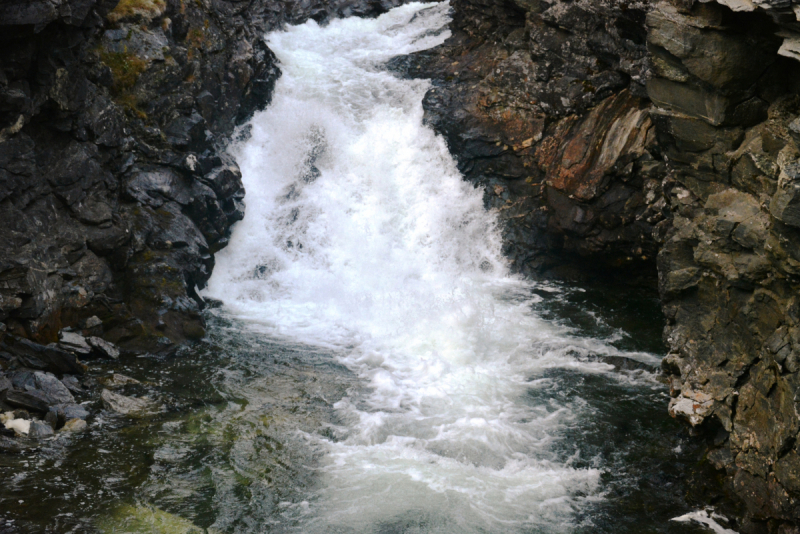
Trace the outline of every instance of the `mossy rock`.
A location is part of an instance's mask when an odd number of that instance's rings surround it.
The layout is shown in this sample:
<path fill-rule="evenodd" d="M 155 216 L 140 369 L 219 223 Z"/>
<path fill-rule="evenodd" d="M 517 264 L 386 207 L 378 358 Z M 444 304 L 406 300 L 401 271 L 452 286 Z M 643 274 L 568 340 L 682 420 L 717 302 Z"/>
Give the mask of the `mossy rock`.
<path fill-rule="evenodd" d="M 161 16 L 164 12 L 166 8 L 166 0 L 120 0 L 116 7 L 107 16 L 108 20 L 114 23 L 129 19 L 147 21 L 149 21 Z"/>
<path fill-rule="evenodd" d="M 110 515 L 100 520 L 97 525 L 100 532 L 104 534 L 206 534 L 206 531 L 183 518 L 154 507 L 141 505 L 120 505 Z"/>

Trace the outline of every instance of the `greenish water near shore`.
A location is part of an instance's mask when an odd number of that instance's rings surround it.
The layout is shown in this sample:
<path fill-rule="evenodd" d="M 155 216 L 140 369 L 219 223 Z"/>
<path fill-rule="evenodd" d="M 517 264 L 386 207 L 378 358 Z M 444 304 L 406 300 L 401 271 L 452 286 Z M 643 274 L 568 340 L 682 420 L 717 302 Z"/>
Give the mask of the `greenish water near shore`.
<path fill-rule="evenodd" d="M 143 382 L 122 391 L 127 394 L 152 397 L 162 406 L 160 414 L 140 421 L 104 411 L 97 403 L 90 405 L 95 415 L 86 433 L 44 442 L 33 454 L 0 456 L 0 516 L 22 532 L 193 532 L 190 527 L 210 532 L 302 532 L 303 518 L 319 481 L 318 468 L 324 453 L 317 439 L 336 441 L 345 437 L 347 422 L 338 419 L 335 403 L 367 386 L 323 349 L 262 338 L 242 330 L 237 323 L 211 313 L 208 339 L 171 356 L 130 358 L 113 369 Z M 602 492 L 582 505 L 569 532 L 652 533 L 707 532 L 703 528 L 668 521 L 690 510 L 684 502 L 686 473 L 696 460 L 683 428 L 666 414 L 667 390 L 645 370 L 592 373 L 560 367 L 530 377 L 531 386 L 522 402 L 535 406 L 585 402 L 597 416 L 591 420 L 576 418 L 558 437 L 554 448 L 577 468 L 600 468 Z M 571 326 L 579 335 L 609 339 L 621 349 L 657 353 L 663 349 L 660 340 L 660 315 L 655 298 L 598 289 L 554 289 L 543 292 L 536 311 L 547 319 Z M 436 517 L 400 517 L 375 528 L 374 533 L 438 531 Z M 95 364 L 90 373 L 98 378 L 112 371 L 111 365 Z"/>

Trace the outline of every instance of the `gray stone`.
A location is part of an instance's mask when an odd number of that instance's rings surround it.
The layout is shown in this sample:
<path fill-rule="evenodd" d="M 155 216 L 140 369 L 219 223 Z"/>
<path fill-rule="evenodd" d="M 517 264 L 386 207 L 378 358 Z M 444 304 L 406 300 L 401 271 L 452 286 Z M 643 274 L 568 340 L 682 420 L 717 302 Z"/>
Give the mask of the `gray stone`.
<path fill-rule="evenodd" d="M 53 436 L 54 434 L 54 430 L 48 423 L 40 421 L 32 421 L 28 435 L 29 438 L 36 439 L 41 439 Z"/>
<path fill-rule="evenodd" d="M 770 204 L 770 212 L 774 217 L 791 226 L 800 227 L 800 183 L 791 182 L 779 189 L 774 196 Z"/>
<path fill-rule="evenodd" d="M 52 374 L 41 372 L 34 373 L 35 387 L 45 395 L 50 403 L 55 404 L 74 402 L 74 398 L 66 386 Z"/>
<path fill-rule="evenodd" d="M 17 407 L 36 412 L 46 412 L 50 404 L 47 398 L 41 392 L 35 391 L 21 391 L 14 390 L 7 391 L 4 399 L 6 403 L 14 407 Z"/>
<path fill-rule="evenodd" d="M 47 371 L 57 374 L 64 374 L 83 375 L 86 370 L 85 366 L 79 362 L 76 356 L 72 352 L 66 351 L 54 345 L 43 346 L 29 340 L 8 335 L 0 345 L 0 351 L 5 351 L 14 355 L 24 367 Z"/>
<path fill-rule="evenodd" d="M 104 389 L 101 395 L 104 405 L 109 409 L 118 413 L 135 417 L 142 417 L 154 412 L 156 407 L 152 401 L 145 399 L 129 397 L 114 393 L 107 389 Z"/>
<path fill-rule="evenodd" d="M 75 393 L 83 393 L 84 391 L 81 385 L 79 380 L 75 377 L 70 375 L 66 375 L 60 380 L 70 392 Z"/>
<path fill-rule="evenodd" d="M 13 386 L 11 381 L 8 377 L 2 376 L 0 376 L 0 398 L 4 392 L 12 388 Z"/>
<path fill-rule="evenodd" d="M 64 425 L 60 431 L 67 433 L 79 433 L 85 431 L 88 427 L 87 423 L 81 419 L 71 419 L 66 421 Z"/>
<path fill-rule="evenodd" d="M 83 335 L 73 332 L 62 330 L 59 334 L 59 346 L 63 349 L 81 355 L 87 355 L 91 353 L 91 349 Z"/>
<path fill-rule="evenodd" d="M 83 327 L 87 329 L 91 329 L 102 325 L 102 321 L 96 316 L 92 316 L 90 317 L 84 321 Z"/>
<path fill-rule="evenodd" d="M 73 404 L 62 404 L 50 407 L 50 412 L 56 413 L 61 420 L 64 421 L 72 419 L 87 419 L 90 415 L 90 413 L 83 405 L 71 403 Z"/>
<path fill-rule="evenodd" d="M 124 25 L 118 30 L 108 30 L 104 33 L 103 40 L 104 45 L 110 52 L 131 54 L 147 61 L 161 61 L 165 60 L 164 50 L 169 44 L 163 31 L 159 28 L 150 31 L 146 31 L 135 25 Z"/>
<path fill-rule="evenodd" d="M 92 348 L 94 354 L 106 358 L 115 360 L 119 358 L 120 354 L 119 350 L 115 345 L 96 336 L 93 336 L 86 339 L 88 343 Z"/>

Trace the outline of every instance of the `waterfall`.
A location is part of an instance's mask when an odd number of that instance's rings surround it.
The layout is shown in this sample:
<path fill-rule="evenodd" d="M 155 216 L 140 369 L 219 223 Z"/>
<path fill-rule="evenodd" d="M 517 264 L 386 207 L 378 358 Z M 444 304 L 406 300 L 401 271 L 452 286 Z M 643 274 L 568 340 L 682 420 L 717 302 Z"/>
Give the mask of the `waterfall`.
<path fill-rule="evenodd" d="M 365 384 L 334 405 L 343 425 L 305 438 L 324 451 L 318 482 L 307 501 L 289 505 L 299 532 L 496 532 L 567 531 L 574 527 L 574 512 L 583 502 L 601 498 L 601 467 L 573 466 L 577 451 L 564 455 L 563 432 L 591 415 L 591 407 L 574 398 L 538 400 L 532 392 L 559 387 L 551 378 L 535 378 L 545 369 L 565 365 L 600 374 L 610 366 L 577 361 L 575 354 L 615 351 L 601 340 L 575 337 L 565 328 L 536 316 L 531 282 L 511 274 L 502 253 L 496 214 L 483 209 L 483 191 L 463 181 L 443 139 L 423 124 L 422 98 L 430 86 L 427 81 L 402 79 L 384 69 L 387 59 L 440 45 L 448 36 L 448 4 L 405 4 L 377 19 L 339 19 L 322 28 L 312 21 L 267 36 L 283 68 L 270 107 L 250 120 L 247 139 L 231 149 L 241 166 L 247 194 L 245 219 L 235 227 L 229 246 L 217 255 L 217 264 L 205 294 L 224 301 L 224 312 L 266 336 L 325 347 Z"/>

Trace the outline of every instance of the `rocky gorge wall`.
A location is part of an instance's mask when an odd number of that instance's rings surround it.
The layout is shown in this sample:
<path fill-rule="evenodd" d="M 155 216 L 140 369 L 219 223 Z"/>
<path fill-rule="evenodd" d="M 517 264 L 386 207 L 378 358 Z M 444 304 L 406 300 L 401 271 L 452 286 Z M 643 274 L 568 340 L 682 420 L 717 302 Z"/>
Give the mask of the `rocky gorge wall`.
<path fill-rule="evenodd" d="M 445 136 L 467 178 L 486 187 L 486 205 L 498 209 L 505 226 L 508 253 L 518 271 L 538 273 L 595 272 L 604 264 L 629 278 L 656 271 L 666 322 L 664 336 L 670 350 L 663 367 L 671 389 L 670 414 L 685 419 L 708 448 L 698 467 L 698 505 L 714 504 L 736 519 L 732 525 L 738 532 L 800 532 L 800 459 L 798 391 L 800 387 L 800 196 L 800 8 L 787 1 L 753 3 L 748 1 L 640 3 L 621 1 L 454 0 L 453 37 L 440 48 L 398 62 L 395 68 L 434 79 L 425 101 L 427 121 Z"/>
<path fill-rule="evenodd" d="M 454 0 L 453 36 L 443 47 L 419 54 L 398 67 L 413 75 L 433 78 L 434 87 L 425 99 L 426 120 L 445 136 L 466 178 L 487 188 L 486 205 L 498 209 L 506 224 L 507 253 L 519 271 L 531 273 L 560 272 L 572 260 L 590 256 L 598 260 L 596 267 L 652 270 L 658 247 L 650 236 L 669 213 L 661 191 L 665 167 L 658 146 L 644 83 L 648 67 L 645 21 L 646 4 L 589 1 L 563 2 Z"/>
<path fill-rule="evenodd" d="M 709 433 L 715 432 L 706 460 L 723 475 L 726 486 L 741 500 L 742 532 L 797 532 L 800 519 L 800 472 L 797 393 L 800 388 L 799 238 L 795 204 L 800 123 L 800 66 L 794 47 L 798 19 L 789 3 L 773 5 L 733 4 L 660 5 L 648 15 L 648 45 L 653 58 L 653 75 L 648 84 L 659 141 L 675 185 L 666 197 L 674 219 L 658 258 L 659 283 L 666 320 L 665 337 L 671 349 L 663 365 L 671 380 L 670 412 Z"/>
<path fill-rule="evenodd" d="M 94 316 L 91 332 L 130 350 L 154 350 L 204 335 L 197 293 L 211 274 L 214 253 L 225 245 L 231 224 L 243 217 L 243 193 L 238 166 L 221 150 L 236 126 L 267 103 L 279 70 L 263 39 L 265 32 L 282 24 L 341 15 L 375 15 L 398 3 L 391 0 L 360 2 L 181 0 L 9 0 L 0 5 L 0 225 L 0 322 L 9 334 L 41 343 L 55 342 L 62 327 L 86 328 L 86 320 Z"/>

